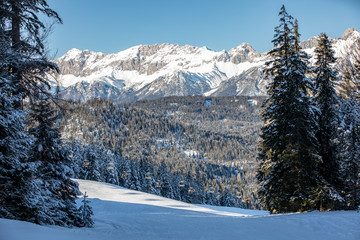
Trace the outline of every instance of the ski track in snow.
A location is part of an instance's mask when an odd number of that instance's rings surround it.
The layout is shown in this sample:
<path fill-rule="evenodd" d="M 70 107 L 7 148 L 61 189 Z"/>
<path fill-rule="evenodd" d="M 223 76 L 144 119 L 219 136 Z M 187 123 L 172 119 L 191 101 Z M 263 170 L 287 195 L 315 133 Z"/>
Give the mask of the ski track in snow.
<path fill-rule="evenodd" d="M 67 228 L 55 226 L 41 226 L 25 222 L 4 219 L 0 219 L 0 240 L 86 240 L 151 239 L 275 239 L 309 240 L 313 239 L 360 240 L 360 214 L 355 211 L 321 212 L 270 215 L 265 211 L 250 210 L 235 208 L 188 204 L 154 195 L 123 188 L 114 185 L 84 180 L 75 180 L 79 182 L 80 191 L 88 195 L 95 214 L 93 217 L 95 224 L 93 228 Z"/>

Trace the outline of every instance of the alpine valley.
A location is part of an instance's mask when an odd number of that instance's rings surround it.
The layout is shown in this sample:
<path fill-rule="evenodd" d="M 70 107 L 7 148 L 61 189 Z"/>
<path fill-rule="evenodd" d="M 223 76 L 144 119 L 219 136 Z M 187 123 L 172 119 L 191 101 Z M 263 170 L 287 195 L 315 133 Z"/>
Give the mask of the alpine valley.
<path fill-rule="evenodd" d="M 266 82 L 262 76 L 262 70 L 265 63 L 268 59 L 267 53 L 257 53 L 249 44 L 244 43 L 228 51 L 224 50 L 219 52 L 213 51 L 205 47 L 200 48 L 188 45 L 166 44 L 138 45 L 115 54 L 107 54 L 85 50 L 72 49 L 64 55 L 53 61 L 58 65 L 60 72 L 55 79 L 49 80 L 52 86 L 60 85 L 60 96 L 65 99 L 85 101 L 97 98 L 111 99 L 115 103 L 133 102 L 139 100 L 147 100 L 170 96 L 185 96 L 192 95 L 215 96 L 266 96 Z M 340 38 L 332 39 L 335 55 L 338 59 L 336 68 L 341 73 L 347 61 L 353 61 L 352 53 L 356 43 L 360 43 L 360 34 L 355 28 L 348 28 Z M 301 43 L 301 47 L 310 57 L 310 63 L 314 63 L 314 52 L 317 42 L 317 36 Z"/>

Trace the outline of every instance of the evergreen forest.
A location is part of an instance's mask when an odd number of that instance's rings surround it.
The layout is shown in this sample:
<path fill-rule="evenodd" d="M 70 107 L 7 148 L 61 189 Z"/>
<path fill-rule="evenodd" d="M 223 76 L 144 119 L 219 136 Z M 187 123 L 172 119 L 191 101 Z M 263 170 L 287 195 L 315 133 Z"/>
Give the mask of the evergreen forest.
<path fill-rule="evenodd" d="M 123 104 L 115 104 L 107 100 L 97 99 L 83 103 L 67 102 L 68 110 L 63 116 L 61 125 L 62 135 L 66 140 L 69 149 L 72 153 L 74 166 L 79 178 L 108 182 L 134 189 L 162 195 L 187 202 L 260 209 L 260 203 L 257 197 L 256 171 L 258 166 L 256 159 L 261 121 L 260 114 L 263 97 L 215 97 L 189 96 L 187 97 L 170 97 L 154 100 Z"/>

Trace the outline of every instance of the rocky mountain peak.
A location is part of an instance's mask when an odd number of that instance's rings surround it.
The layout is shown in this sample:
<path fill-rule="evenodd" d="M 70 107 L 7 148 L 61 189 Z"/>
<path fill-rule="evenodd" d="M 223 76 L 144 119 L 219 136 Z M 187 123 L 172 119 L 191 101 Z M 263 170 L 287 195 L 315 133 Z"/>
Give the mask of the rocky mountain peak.
<path fill-rule="evenodd" d="M 82 51 L 76 48 L 73 48 L 69 50 L 69 51 L 59 58 L 60 59 L 72 59 L 81 54 L 82 52 Z"/>
<path fill-rule="evenodd" d="M 252 48 L 250 44 L 246 43 L 243 43 L 238 46 L 229 50 L 229 53 L 237 53 L 241 52 L 250 53 L 256 53 L 256 51 Z"/>
<path fill-rule="evenodd" d="M 245 61 L 251 61 L 252 59 L 260 56 L 260 54 L 255 51 L 248 43 L 243 43 L 238 46 L 229 50 L 229 52 L 228 52 L 231 57 L 231 62 L 238 64 Z"/>
<path fill-rule="evenodd" d="M 346 39 L 353 35 L 354 34 L 359 34 L 359 33 L 354 27 L 350 27 L 352 28 L 348 28 L 347 31 L 346 29 L 341 38 L 342 39 Z"/>

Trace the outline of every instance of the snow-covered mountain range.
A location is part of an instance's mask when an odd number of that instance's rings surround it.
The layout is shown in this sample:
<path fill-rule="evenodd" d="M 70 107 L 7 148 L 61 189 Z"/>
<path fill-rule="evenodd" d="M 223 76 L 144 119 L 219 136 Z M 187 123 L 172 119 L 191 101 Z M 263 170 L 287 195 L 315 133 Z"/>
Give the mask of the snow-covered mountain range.
<path fill-rule="evenodd" d="M 73 49 L 54 61 L 59 65 L 60 73 L 56 78 L 61 88 L 61 97 L 69 99 L 85 101 L 96 97 L 101 98 L 111 99 L 115 102 L 128 102 L 145 99 L 151 99 L 175 95 L 179 96 L 194 95 L 219 96 L 239 95 L 252 96 L 265 95 L 266 83 L 262 77 L 262 68 L 268 59 L 266 53 L 259 54 L 249 44 L 244 43 L 228 51 L 224 50 L 219 52 L 213 51 L 205 47 L 200 48 L 188 45 L 166 44 L 138 45 L 115 54 L 107 54 L 85 50 Z M 360 33 L 353 28 L 346 30 L 342 37 L 333 39 L 333 45 L 338 61 L 337 66 L 341 69 L 349 59 L 353 61 L 352 53 L 356 42 L 360 42 Z M 317 42 L 315 37 L 301 43 L 302 48 L 311 56 L 313 55 Z"/>

